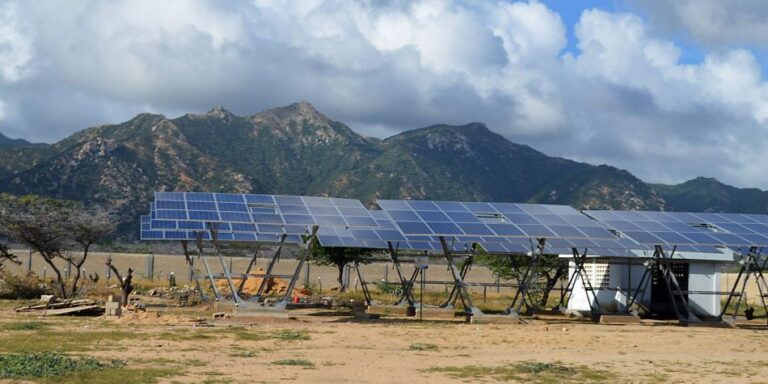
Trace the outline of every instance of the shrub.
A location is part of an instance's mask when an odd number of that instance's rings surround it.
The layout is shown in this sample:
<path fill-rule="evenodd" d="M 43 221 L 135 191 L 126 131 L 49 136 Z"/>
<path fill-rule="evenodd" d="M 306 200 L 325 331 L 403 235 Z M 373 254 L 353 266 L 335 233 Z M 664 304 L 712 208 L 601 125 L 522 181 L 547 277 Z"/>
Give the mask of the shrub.
<path fill-rule="evenodd" d="M 402 285 L 399 283 L 394 283 L 383 281 L 377 283 L 377 287 L 382 294 L 394 295 L 396 296 L 400 294 L 402 290 Z"/>
<path fill-rule="evenodd" d="M 23 378 L 27 377 L 36 378 L 58 376 L 76 372 L 81 372 L 111 368 L 120 368 L 125 366 L 125 362 L 119 360 L 115 360 L 109 363 L 103 363 L 91 357 L 73 358 L 60 353 L 48 352 L 40 353 L 24 353 L 0 355 L 0 378 Z"/>
<path fill-rule="evenodd" d="M 16 331 L 37 330 L 41 329 L 45 326 L 44 323 L 37 321 L 27 321 L 23 322 L 19 322 L 6 324 L 2 326 L 2 329 L 12 331 Z"/>
<path fill-rule="evenodd" d="M 20 300 L 38 299 L 42 295 L 51 294 L 51 288 L 35 275 L 31 274 L 24 276 L 20 276 L 5 272 L 0 272 L 0 299 Z"/>

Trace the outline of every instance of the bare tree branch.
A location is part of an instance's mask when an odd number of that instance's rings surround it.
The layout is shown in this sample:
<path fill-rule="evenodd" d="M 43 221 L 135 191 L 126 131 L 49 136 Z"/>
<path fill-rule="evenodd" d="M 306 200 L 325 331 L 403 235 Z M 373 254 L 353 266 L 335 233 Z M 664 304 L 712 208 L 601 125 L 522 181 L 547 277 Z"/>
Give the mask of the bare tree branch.
<path fill-rule="evenodd" d="M 61 297 L 70 297 L 77 294 L 81 271 L 92 245 L 102 240 L 115 229 L 111 218 L 107 213 L 97 209 L 88 209 L 70 202 L 35 196 L 12 196 L 4 193 L 0 198 L 0 235 L 26 245 L 39 254 L 55 274 Z M 55 262 L 56 259 L 61 259 L 73 265 L 75 276 L 68 290 L 65 279 Z M 66 252 L 79 248 L 81 252 Z"/>
<path fill-rule="evenodd" d="M 21 263 L 18 259 L 16 255 L 11 253 L 10 252 L 8 248 L 5 244 L 0 244 L 0 269 L 4 268 L 3 267 L 3 263 L 7 261 L 13 263 L 17 265 L 20 265 Z"/>

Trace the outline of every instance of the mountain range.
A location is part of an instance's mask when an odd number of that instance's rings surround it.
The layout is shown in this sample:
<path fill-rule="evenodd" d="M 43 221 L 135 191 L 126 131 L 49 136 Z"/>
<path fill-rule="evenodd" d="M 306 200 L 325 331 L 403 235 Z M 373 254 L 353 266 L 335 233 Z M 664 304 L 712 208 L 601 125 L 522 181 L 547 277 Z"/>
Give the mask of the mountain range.
<path fill-rule="evenodd" d="M 740 189 L 706 178 L 697 178 L 678 185 L 648 184 L 624 170 L 606 165 L 593 165 L 546 155 L 528 146 L 513 143 L 480 123 L 461 125 L 436 125 L 404 132 L 382 140 L 360 135 L 344 124 L 327 118 L 306 101 L 248 116 L 237 116 L 219 106 L 204 114 L 187 114 L 174 119 L 155 114 L 141 114 L 124 123 L 88 128 L 54 144 L 34 144 L 21 140 L 12 140 L 0 134 L 0 191 L 16 194 L 37 194 L 101 205 L 114 210 L 120 221 L 120 233 L 123 240 L 135 240 L 138 216 L 146 211 L 154 191 L 203 191 L 337 196 L 361 199 L 369 205 L 377 198 L 396 198 L 553 203 L 570 205 L 577 208 L 768 213 L 768 192 L 755 189 Z"/>

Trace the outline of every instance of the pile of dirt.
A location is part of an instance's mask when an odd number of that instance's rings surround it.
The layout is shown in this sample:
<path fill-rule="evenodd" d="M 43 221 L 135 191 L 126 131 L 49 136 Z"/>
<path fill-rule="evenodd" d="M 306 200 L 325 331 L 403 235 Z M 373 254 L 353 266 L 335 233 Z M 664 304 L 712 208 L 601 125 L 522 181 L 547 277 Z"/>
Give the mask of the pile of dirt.
<path fill-rule="evenodd" d="M 115 321 L 116 323 L 137 324 L 182 324 L 189 323 L 191 319 L 175 316 L 157 313 L 158 312 L 146 312 L 142 311 L 140 312 L 133 312 L 125 314 Z"/>
<path fill-rule="evenodd" d="M 288 282 L 280 278 L 272 278 L 267 280 L 267 283 L 263 295 L 284 295 L 288 287 Z M 246 280 L 242 290 L 242 295 L 256 295 L 260 286 L 262 285 L 263 278 L 259 277 L 249 277 Z M 222 293 L 226 295 L 230 293 L 228 282 L 225 280 L 218 280 L 216 283 L 217 289 Z M 312 293 L 307 289 L 294 288 L 293 291 L 292 296 L 297 297 L 304 297 L 309 295 Z M 237 289 L 241 283 L 241 278 L 232 278 L 233 282 Z M 252 273 L 256 274 L 263 274 L 266 272 L 260 268 Z"/>

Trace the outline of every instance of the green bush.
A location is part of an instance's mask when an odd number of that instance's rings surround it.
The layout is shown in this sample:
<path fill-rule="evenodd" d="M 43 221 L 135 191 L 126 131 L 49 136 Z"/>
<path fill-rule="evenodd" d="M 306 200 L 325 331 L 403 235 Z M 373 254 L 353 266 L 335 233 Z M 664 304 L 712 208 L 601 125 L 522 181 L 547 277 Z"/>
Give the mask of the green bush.
<path fill-rule="evenodd" d="M 383 281 L 377 283 L 377 287 L 382 294 L 395 295 L 395 296 L 399 295 L 402 291 L 402 283 L 394 283 Z"/>
<path fill-rule="evenodd" d="M 24 322 L 19 322 L 6 324 L 1 327 L 5 330 L 16 331 L 37 330 L 42 329 L 45 325 L 38 321 L 26 321 Z"/>
<path fill-rule="evenodd" d="M 13 300 L 20 300 L 39 299 L 41 295 L 51 294 L 52 290 L 39 278 L 33 274 L 21 276 L 6 272 L 0 272 L 0 299 Z"/>
<path fill-rule="evenodd" d="M 50 352 L 44 352 L 40 353 L 0 354 L 0 378 L 38 378 L 64 375 L 76 372 L 84 372 L 109 368 L 121 368 L 125 366 L 125 362 L 118 360 L 114 360 L 109 363 L 103 363 L 91 357 L 73 358 L 60 353 Z"/>
<path fill-rule="evenodd" d="M 272 338 L 283 340 L 310 340 L 310 336 L 306 331 L 302 330 L 295 330 L 286 329 L 282 330 L 276 331 L 272 334 Z"/>

